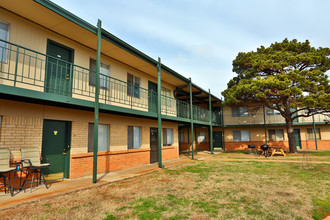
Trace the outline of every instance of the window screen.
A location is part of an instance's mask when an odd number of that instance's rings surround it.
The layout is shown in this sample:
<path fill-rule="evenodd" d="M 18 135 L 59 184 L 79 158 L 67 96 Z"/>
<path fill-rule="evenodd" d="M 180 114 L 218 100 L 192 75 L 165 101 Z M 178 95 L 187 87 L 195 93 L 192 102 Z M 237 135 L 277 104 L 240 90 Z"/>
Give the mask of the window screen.
<path fill-rule="evenodd" d="M 128 126 L 128 149 L 139 149 L 141 145 L 141 127 Z"/>
<path fill-rule="evenodd" d="M 109 125 L 98 124 L 98 152 L 108 151 L 109 149 Z M 93 152 L 94 144 L 94 125 L 93 123 L 89 123 L 88 132 L 88 152 Z"/>
<path fill-rule="evenodd" d="M 163 131 L 163 146 L 169 146 L 173 145 L 173 129 L 164 128 Z"/>

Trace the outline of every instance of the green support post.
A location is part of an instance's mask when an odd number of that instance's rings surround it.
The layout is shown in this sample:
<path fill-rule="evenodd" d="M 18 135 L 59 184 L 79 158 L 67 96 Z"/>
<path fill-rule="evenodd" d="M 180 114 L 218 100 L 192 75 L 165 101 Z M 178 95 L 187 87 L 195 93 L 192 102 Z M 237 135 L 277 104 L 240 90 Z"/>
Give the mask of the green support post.
<path fill-rule="evenodd" d="M 317 151 L 318 149 L 317 141 L 316 134 L 316 128 L 315 124 L 314 113 L 312 115 L 313 123 L 313 127 L 314 133 L 315 145 Z"/>
<path fill-rule="evenodd" d="M 190 156 L 190 144 L 189 131 L 189 127 L 187 127 L 187 131 L 188 141 L 188 156 Z"/>
<path fill-rule="evenodd" d="M 162 128 L 161 109 L 161 60 L 162 59 L 158 58 L 157 70 L 158 74 L 158 81 L 157 92 L 158 97 L 157 102 L 157 107 L 158 125 L 158 162 L 159 168 L 164 168 L 164 166 L 162 163 L 162 145 L 161 141 L 162 133 Z"/>
<path fill-rule="evenodd" d="M 267 129 L 266 125 L 265 110 L 265 105 L 263 105 L 263 110 L 264 122 L 264 126 L 265 138 L 265 142 L 267 145 Z"/>
<path fill-rule="evenodd" d="M 192 147 L 191 151 L 192 155 L 192 159 L 194 159 L 194 130 L 193 115 L 192 93 L 192 87 L 191 78 L 189 78 L 190 95 L 190 110 L 191 126 L 191 139 Z"/>
<path fill-rule="evenodd" d="M 225 136 L 224 134 L 225 132 L 224 119 L 223 114 L 224 116 L 223 111 L 223 106 L 222 104 L 221 111 L 221 117 L 222 123 L 221 121 L 223 130 L 222 135 L 222 146 L 224 152 L 225 150 L 225 138 L 224 140 Z"/>
<path fill-rule="evenodd" d="M 97 163 L 98 143 L 98 129 L 99 109 L 99 83 L 100 65 L 101 45 L 101 20 L 98 20 L 97 27 L 97 47 L 96 66 L 96 70 L 95 95 L 94 118 L 94 139 L 93 158 L 93 183 L 97 183 Z"/>
<path fill-rule="evenodd" d="M 211 95 L 210 88 L 209 90 L 209 112 L 210 128 L 210 146 L 211 154 L 214 154 L 213 149 L 213 132 L 212 117 L 212 110 Z"/>

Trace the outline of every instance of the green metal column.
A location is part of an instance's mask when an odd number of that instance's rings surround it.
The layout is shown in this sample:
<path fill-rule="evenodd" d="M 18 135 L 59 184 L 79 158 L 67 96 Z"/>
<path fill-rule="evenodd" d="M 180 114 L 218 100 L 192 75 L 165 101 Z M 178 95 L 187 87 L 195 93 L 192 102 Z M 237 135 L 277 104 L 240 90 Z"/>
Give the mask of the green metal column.
<path fill-rule="evenodd" d="M 313 123 L 313 127 L 314 133 L 315 145 L 317 151 L 318 149 L 317 143 L 316 132 L 315 121 L 314 116 L 314 112 L 312 115 Z"/>
<path fill-rule="evenodd" d="M 194 130 L 193 115 L 192 93 L 192 87 L 191 78 L 189 78 L 190 95 L 190 110 L 191 126 L 191 136 L 192 150 L 191 148 L 192 155 L 192 159 L 194 159 Z"/>
<path fill-rule="evenodd" d="M 190 145 L 189 132 L 189 127 L 187 127 L 187 131 L 188 141 L 188 156 L 190 156 Z"/>
<path fill-rule="evenodd" d="M 221 121 L 223 130 L 222 135 L 222 147 L 225 152 L 225 134 L 224 136 L 225 130 L 224 120 L 223 113 L 223 104 L 221 107 L 221 117 L 222 123 Z"/>
<path fill-rule="evenodd" d="M 99 84 L 100 64 L 101 44 L 101 20 L 98 20 L 97 27 L 97 47 L 96 66 L 96 72 L 95 77 L 96 75 L 95 88 L 95 96 L 94 115 L 94 139 L 93 158 L 93 183 L 97 183 L 97 163 L 98 143 L 98 129 L 99 109 Z"/>
<path fill-rule="evenodd" d="M 210 88 L 209 90 L 209 112 L 210 128 L 210 146 L 211 154 L 214 154 L 213 149 L 213 132 L 212 117 L 212 108 L 211 97 Z"/>
<path fill-rule="evenodd" d="M 158 58 L 157 70 L 158 74 L 158 79 L 157 96 L 158 94 L 157 107 L 158 125 L 158 164 L 160 168 L 164 168 L 164 166 L 162 163 L 162 145 L 161 141 L 162 133 L 162 129 L 161 110 L 161 60 L 162 59 Z"/>
<path fill-rule="evenodd" d="M 265 110 L 265 105 L 263 105 L 263 110 L 264 122 L 264 126 L 265 138 L 265 142 L 267 145 L 267 129 L 266 125 Z"/>

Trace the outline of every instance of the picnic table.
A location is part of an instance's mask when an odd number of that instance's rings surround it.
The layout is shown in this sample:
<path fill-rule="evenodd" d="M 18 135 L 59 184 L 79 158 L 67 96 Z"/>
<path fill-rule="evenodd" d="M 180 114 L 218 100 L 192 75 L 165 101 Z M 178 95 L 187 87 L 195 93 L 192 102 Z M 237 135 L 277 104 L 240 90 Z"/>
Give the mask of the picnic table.
<path fill-rule="evenodd" d="M 277 146 L 269 146 L 269 151 L 268 149 L 270 156 L 271 157 L 276 154 L 279 155 L 286 156 L 285 152 L 283 151 L 283 147 Z"/>

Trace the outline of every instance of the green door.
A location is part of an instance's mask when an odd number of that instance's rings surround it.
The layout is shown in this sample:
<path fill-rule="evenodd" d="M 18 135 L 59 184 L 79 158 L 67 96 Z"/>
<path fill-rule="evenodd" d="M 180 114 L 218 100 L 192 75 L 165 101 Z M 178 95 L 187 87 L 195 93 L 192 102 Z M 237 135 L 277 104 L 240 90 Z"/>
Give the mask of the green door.
<path fill-rule="evenodd" d="M 153 163 L 158 162 L 158 128 L 150 128 L 150 163 Z"/>
<path fill-rule="evenodd" d="M 42 157 L 44 162 L 47 162 L 46 158 L 48 158 L 51 164 L 50 168 L 47 170 L 45 170 L 45 174 L 48 175 L 49 179 L 54 179 L 69 178 L 69 160 L 70 154 L 69 150 L 70 136 L 71 126 L 71 122 L 50 120 L 44 120 L 43 126 L 42 149 Z"/>
<path fill-rule="evenodd" d="M 302 147 L 301 146 L 301 142 L 300 129 L 294 129 L 295 138 L 296 146 L 297 148 L 301 149 Z"/>
<path fill-rule="evenodd" d="M 222 132 L 220 131 L 214 131 L 213 134 L 213 147 L 216 148 L 222 148 Z"/>
<path fill-rule="evenodd" d="M 72 75 L 72 71 L 73 65 L 72 67 L 73 55 L 73 49 L 67 47 L 50 40 L 48 40 L 47 49 L 46 71 L 45 88 L 45 92 L 51 93 L 68 96 L 71 96 Z"/>
<path fill-rule="evenodd" d="M 149 92 L 148 97 L 148 111 L 151 112 L 157 113 L 157 99 L 158 101 L 157 92 L 157 84 L 154 83 L 150 81 L 148 81 L 148 88 Z"/>

